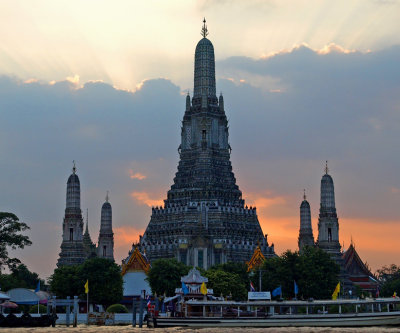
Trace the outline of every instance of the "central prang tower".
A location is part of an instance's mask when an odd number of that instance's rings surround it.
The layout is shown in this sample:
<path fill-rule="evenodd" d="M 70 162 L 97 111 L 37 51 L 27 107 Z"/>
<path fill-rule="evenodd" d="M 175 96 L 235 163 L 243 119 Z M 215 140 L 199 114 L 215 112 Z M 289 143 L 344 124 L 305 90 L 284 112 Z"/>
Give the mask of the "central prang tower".
<path fill-rule="evenodd" d="M 181 143 L 178 150 L 180 155 L 178 170 L 163 206 L 153 208 L 150 222 L 144 234 L 140 239 L 140 245 L 150 260 L 174 257 L 185 264 L 205 268 L 229 261 L 245 262 L 249 260 L 258 244 L 266 257 L 274 256 L 274 247 L 268 245 L 267 236 L 263 234 L 257 216 L 256 207 L 246 207 L 233 173 L 230 158 L 231 149 L 228 139 L 228 123 L 224 108 L 223 94 L 217 99 L 216 91 L 214 47 L 207 37 L 208 32 L 205 20 L 201 31 L 203 38 L 198 42 L 195 52 L 194 91 L 192 101 L 188 93 L 186 100 L 186 108 L 182 123 L 181 134 Z"/>

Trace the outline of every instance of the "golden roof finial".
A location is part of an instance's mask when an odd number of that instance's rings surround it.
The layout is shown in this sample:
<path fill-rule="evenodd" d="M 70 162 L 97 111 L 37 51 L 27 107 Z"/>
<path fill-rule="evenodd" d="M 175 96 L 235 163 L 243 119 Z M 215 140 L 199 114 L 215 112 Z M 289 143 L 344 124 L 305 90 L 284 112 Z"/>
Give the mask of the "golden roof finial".
<path fill-rule="evenodd" d="M 327 175 L 329 171 L 328 166 L 328 161 L 326 161 L 325 172 Z"/>
<path fill-rule="evenodd" d="M 209 33 L 208 34 L 208 30 L 206 24 L 206 19 L 204 18 L 203 22 L 203 26 L 201 32 L 201 36 L 202 34 L 203 38 L 206 38 Z"/>

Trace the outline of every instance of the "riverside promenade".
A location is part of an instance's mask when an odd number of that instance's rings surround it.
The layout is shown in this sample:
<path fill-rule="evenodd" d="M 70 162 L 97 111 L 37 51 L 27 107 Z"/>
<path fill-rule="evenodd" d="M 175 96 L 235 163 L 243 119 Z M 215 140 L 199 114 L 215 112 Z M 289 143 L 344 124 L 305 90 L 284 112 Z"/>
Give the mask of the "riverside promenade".
<path fill-rule="evenodd" d="M 332 328 L 326 327 L 322 328 L 314 327 L 302 327 L 298 328 L 294 327 L 270 328 L 203 328 L 199 329 L 171 328 L 159 328 L 155 329 L 141 328 L 134 328 L 131 326 L 94 326 L 80 325 L 76 328 L 71 327 L 67 328 L 63 325 L 59 325 L 54 328 L 50 327 L 42 328 L 18 328 L 18 333 L 58 333 L 71 331 L 72 332 L 83 332 L 87 333 L 104 332 L 111 332 L 160 333 L 213 333 L 217 332 L 226 333 L 304 333 L 326 333 L 330 332 L 341 333 L 357 333 L 355 332 L 372 333 L 380 332 L 389 333 L 400 333 L 400 327 L 374 327 L 342 328 Z M 17 329 L 13 328 L 0 328 L 0 333 L 15 333 Z"/>

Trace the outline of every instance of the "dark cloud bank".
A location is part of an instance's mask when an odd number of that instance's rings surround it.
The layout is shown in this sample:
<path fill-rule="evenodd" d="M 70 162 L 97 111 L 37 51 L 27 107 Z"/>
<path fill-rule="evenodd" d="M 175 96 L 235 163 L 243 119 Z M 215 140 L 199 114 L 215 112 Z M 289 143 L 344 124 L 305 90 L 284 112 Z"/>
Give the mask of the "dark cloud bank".
<path fill-rule="evenodd" d="M 304 46 L 260 61 L 239 56 L 217 62 L 217 76 L 235 80 L 219 79 L 216 86 L 224 92 L 226 110 L 230 123 L 233 167 L 245 196 L 247 192 L 284 196 L 296 217 L 303 187 L 307 188 L 315 219 L 318 207 L 319 182 L 325 159 L 329 160 L 337 191 L 337 204 L 341 217 L 373 219 L 378 223 L 400 220 L 398 209 L 400 197 L 400 156 L 399 152 L 400 124 L 400 47 L 365 54 L 333 52 L 322 56 Z M 32 262 L 32 267 L 46 275 L 52 271 L 59 251 L 66 181 L 75 158 L 82 185 L 82 209 L 89 208 L 92 237 L 97 238 L 100 210 L 106 190 L 110 190 L 114 212 L 115 227 L 128 226 L 138 229 L 144 228 L 149 221 L 150 209 L 131 198 L 131 191 L 146 192 L 157 198 L 170 187 L 177 166 L 180 124 L 184 109 L 184 98 L 179 87 L 165 79 L 148 80 L 134 93 L 118 90 L 105 83 L 90 82 L 79 88 L 67 81 L 50 84 L 38 82 L 26 83 L 3 75 L 0 79 L 0 203 L 0 210 L 14 212 L 32 226 L 31 237 L 35 243 L 29 254 L 21 253 Z M 130 179 L 129 169 L 147 175 L 144 180 Z M 48 263 L 38 263 L 37 258 L 51 251 Z"/>

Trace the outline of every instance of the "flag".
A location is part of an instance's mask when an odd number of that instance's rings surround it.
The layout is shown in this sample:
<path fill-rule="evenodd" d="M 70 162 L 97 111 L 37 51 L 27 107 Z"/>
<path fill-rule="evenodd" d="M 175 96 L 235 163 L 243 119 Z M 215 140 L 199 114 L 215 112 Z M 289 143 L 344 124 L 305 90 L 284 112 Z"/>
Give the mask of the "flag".
<path fill-rule="evenodd" d="M 207 288 L 204 282 L 203 282 L 201 286 L 200 291 L 203 295 L 206 295 L 207 293 Z"/>
<path fill-rule="evenodd" d="M 251 292 L 255 292 L 256 291 L 254 286 L 251 280 L 250 282 L 250 290 Z"/>
<path fill-rule="evenodd" d="M 272 291 L 272 296 L 275 296 L 282 295 L 282 290 L 280 285 L 279 287 L 278 287 Z"/>
<path fill-rule="evenodd" d="M 397 295 L 396 291 L 395 291 L 392 297 L 395 298 L 397 297 Z"/>
<path fill-rule="evenodd" d="M 380 292 L 379 285 L 377 285 L 376 296 L 377 299 L 380 295 Z"/>
<path fill-rule="evenodd" d="M 188 294 L 189 293 L 189 289 L 188 288 L 184 282 L 182 282 L 182 290 L 184 295 Z"/>
<path fill-rule="evenodd" d="M 339 282 L 336 287 L 332 295 L 332 300 L 336 300 L 340 291 L 340 282 Z"/>
<path fill-rule="evenodd" d="M 40 290 L 40 279 L 37 284 L 37 286 L 35 290 L 35 292 L 41 291 Z"/>
<path fill-rule="evenodd" d="M 296 282 L 295 280 L 294 282 L 294 294 L 297 295 L 299 290 L 298 287 L 297 283 Z"/>
<path fill-rule="evenodd" d="M 150 295 L 148 294 L 146 298 L 147 302 L 147 308 L 149 309 L 151 305 Z"/>
<path fill-rule="evenodd" d="M 89 292 L 89 285 L 88 280 L 87 280 L 84 286 L 85 289 L 85 293 L 88 294 Z"/>

